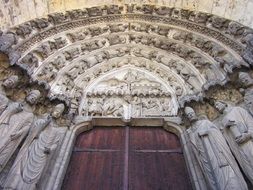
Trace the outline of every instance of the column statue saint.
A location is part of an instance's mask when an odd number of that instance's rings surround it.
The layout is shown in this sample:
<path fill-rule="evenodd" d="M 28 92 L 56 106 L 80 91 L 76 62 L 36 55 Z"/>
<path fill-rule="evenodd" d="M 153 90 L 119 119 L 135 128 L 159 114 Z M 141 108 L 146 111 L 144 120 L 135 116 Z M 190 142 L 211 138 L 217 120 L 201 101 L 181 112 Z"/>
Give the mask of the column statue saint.
<path fill-rule="evenodd" d="M 222 115 L 221 125 L 222 127 L 223 133 L 232 151 L 241 167 L 245 174 L 253 185 L 253 117 L 244 109 L 240 107 L 231 106 L 226 103 L 221 101 L 215 102 L 215 106 Z"/>
<path fill-rule="evenodd" d="M 34 116 L 32 112 L 30 112 L 27 105 L 24 106 L 24 103 L 12 102 L 13 103 L 9 103 L 7 107 L 1 115 L 0 118 L 0 170 L 1 172 L 21 142 L 26 136 L 33 122 L 34 118 Z M 30 104 L 34 104 L 39 97 L 40 96 L 40 92 L 36 90 L 34 90 L 30 92 L 30 94 L 26 97 L 26 101 Z"/>
<path fill-rule="evenodd" d="M 187 117 L 191 123 L 191 127 L 188 131 L 190 142 L 192 147 L 193 153 L 202 171 L 206 181 L 210 189 L 215 190 L 244 190 L 248 189 L 245 181 L 235 160 L 226 142 L 219 129 L 210 121 L 208 119 L 198 120 L 196 115 L 193 109 L 189 107 L 185 107 L 185 113 Z"/>
<path fill-rule="evenodd" d="M 240 72 L 239 75 L 239 81 L 245 89 L 244 94 L 244 101 L 246 108 L 250 113 L 253 117 L 253 80 L 249 74 L 245 72 Z"/>
<path fill-rule="evenodd" d="M 9 173 L 6 181 L 4 185 L 4 189 L 26 190 L 30 190 L 37 189 L 39 181 L 41 177 L 50 163 L 50 161 L 54 152 L 59 145 L 62 136 L 58 126 L 55 120 L 59 118 L 62 114 L 65 108 L 63 104 L 58 104 L 54 109 L 51 115 L 45 119 L 40 119 L 37 121 L 32 129 L 18 154 L 18 155 Z"/>

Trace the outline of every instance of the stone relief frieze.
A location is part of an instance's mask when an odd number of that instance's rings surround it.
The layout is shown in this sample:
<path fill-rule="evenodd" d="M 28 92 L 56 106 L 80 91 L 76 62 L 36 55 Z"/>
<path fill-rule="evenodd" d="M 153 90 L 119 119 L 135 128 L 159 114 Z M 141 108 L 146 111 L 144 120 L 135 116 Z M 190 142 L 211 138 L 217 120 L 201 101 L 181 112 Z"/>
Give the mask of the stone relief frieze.
<path fill-rule="evenodd" d="M 70 81 L 80 81 L 80 85 L 84 88 L 89 82 L 98 77 L 109 71 L 117 69 L 128 65 L 132 65 L 136 67 L 144 69 L 158 76 L 171 85 L 176 91 L 179 96 L 182 95 L 182 85 L 185 80 L 185 85 L 188 90 L 188 93 L 199 90 L 205 81 L 203 77 L 195 70 L 190 67 L 181 60 L 176 61 L 167 56 L 167 61 L 171 60 L 175 67 L 170 67 L 166 69 L 170 69 L 166 72 L 164 65 L 158 66 L 159 64 L 155 62 L 150 62 L 150 60 L 146 60 L 140 57 L 137 57 L 137 61 L 129 56 L 127 57 L 123 57 L 118 61 L 114 59 L 106 63 L 100 63 L 103 65 L 98 65 L 91 69 L 87 69 L 85 73 L 80 67 L 84 67 L 87 68 L 87 64 L 80 66 L 81 62 L 77 62 L 76 66 L 71 66 L 68 70 L 64 71 L 64 79 L 60 79 L 58 86 L 62 86 L 62 83 L 60 81 L 66 82 L 66 78 L 69 78 Z M 73 87 L 73 82 L 71 82 L 72 84 L 68 83 L 69 86 L 68 89 L 72 86 Z M 177 75 L 177 79 L 173 79 L 173 75 Z M 169 70 L 173 70 L 172 74 Z M 136 51 L 134 50 L 131 52 L 133 53 Z M 178 85 L 175 85 L 180 81 Z M 55 86 L 52 88 L 56 88 Z M 181 86 L 181 88 L 178 87 Z"/>
<path fill-rule="evenodd" d="M 54 80 L 56 78 L 57 74 L 58 71 L 65 66 L 66 61 L 64 57 L 62 56 L 58 56 L 53 60 L 46 64 L 37 75 L 37 79 L 43 81 L 50 82 Z"/>
<path fill-rule="evenodd" d="M 227 41 L 226 39 L 226 44 L 227 42 L 229 46 L 233 44 L 235 42 L 229 42 L 230 39 L 228 39 Z M 212 38 L 213 36 L 214 38 L 218 36 L 214 34 L 217 32 L 215 31 L 214 31 L 209 34 L 213 34 Z M 200 26 L 196 27 L 193 27 L 193 29 L 197 30 L 197 32 L 200 30 L 198 29 L 202 27 Z M 174 23 L 177 25 L 178 25 L 182 24 L 179 22 Z M 78 26 L 82 25 L 83 24 L 79 23 L 77 24 L 75 25 Z M 239 47 L 236 47 L 239 45 L 235 45 L 235 47 L 236 51 Z M 204 33 L 208 31 L 204 31 L 200 33 L 206 34 Z M 130 19 L 131 17 L 132 16 L 134 15 L 129 15 Z M 70 26 L 68 24 L 68 30 Z M 86 25 L 85 23 L 84 25 Z M 49 33 L 48 31 L 47 33 Z M 26 43 L 28 43 L 27 41 Z"/>
<path fill-rule="evenodd" d="M 245 49 L 242 53 L 242 55 L 243 59 L 249 63 L 249 64 L 253 65 L 253 36 L 252 32 L 248 34 L 242 39 L 245 44 L 246 44 L 246 48 Z"/>
<path fill-rule="evenodd" d="M 107 77 L 93 86 L 84 91 L 86 95 L 81 105 L 84 105 L 79 108 L 81 113 L 86 116 L 105 116 L 130 118 L 131 117 L 160 116 L 168 116 L 175 115 L 177 111 L 177 106 L 175 98 L 173 99 L 170 91 L 160 83 L 157 81 L 153 81 L 147 77 L 145 73 L 137 70 L 129 69 L 124 69 L 124 70 L 117 72 L 117 74 Z"/>
<path fill-rule="evenodd" d="M 215 42 L 193 34 L 182 31 L 183 32 L 177 31 L 173 31 L 174 35 L 173 36 L 174 39 L 181 41 L 185 43 L 188 43 L 198 48 L 212 56 L 220 65 L 220 67 L 224 69 L 224 71 L 231 73 L 233 68 L 237 67 L 237 68 L 243 65 L 247 67 L 249 65 L 246 63 L 240 58 L 239 59 L 226 50 L 226 49 L 217 43 L 215 43 Z"/>
<path fill-rule="evenodd" d="M 80 51 L 87 52 L 83 54 L 88 53 L 93 50 L 99 48 L 99 49 L 104 47 L 102 46 L 108 46 L 108 44 L 106 43 L 113 43 L 111 44 L 118 43 L 125 43 L 127 40 L 127 35 L 126 37 L 122 36 L 121 37 L 116 36 L 109 38 L 108 41 L 104 39 L 91 41 L 91 42 L 82 43 L 81 46 L 81 50 L 79 48 L 75 48 L 67 50 L 66 49 L 63 53 L 66 59 L 70 61 L 78 57 L 78 55 L 82 52 Z M 211 67 L 215 67 L 214 65 L 210 64 L 208 64 L 208 60 L 204 61 L 205 58 L 200 55 L 197 54 L 186 49 L 186 47 L 181 47 L 177 45 L 172 43 L 171 51 L 176 53 L 180 56 L 186 59 L 190 59 L 194 65 L 200 69 L 202 67 L 198 65 L 205 65 L 205 67 L 207 67 L 210 71 Z M 117 52 L 115 50 L 115 55 L 111 55 L 111 52 L 107 52 L 112 50 L 107 50 L 109 51 L 104 52 L 102 58 L 107 59 L 116 56 L 117 53 L 122 54 L 124 51 L 120 52 L 120 50 Z M 207 79 L 208 78 L 212 79 L 216 76 L 210 76 L 212 75 L 210 72 L 206 71 L 208 75 Z M 148 55 L 143 55 L 152 59 L 152 53 Z M 111 39 L 116 39 L 116 43 L 115 40 L 112 42 Z M 162 48 L 165 48 L 165 46 L 161 45 Z M 101 56 L 98 55 L 97 58 L 98 56 L 101 60 Z M 141 51 L 139 54 L 142 54 Z M 135 53 L 136 56 L 138 53 Z M 133 42 L 136 43 L 136 41 Z M 156 45 L 158 45 L 157 42 Z M 130 39 L 131 41 L 131 36 Z"/>
<path fill-rule="evenodd" d="M 104 60 L 111 62 L 109 59 L 113 59 L 116 56 L 123 56 L 124 54 L 139 57 L 143 57 L 150 60 L 153 60 L 154 64 L 146 64 L 145 61 L 133 62 L 131 64 L 137 67 L 144 68 L 151 72 L 155 73 L 160 77 L 169 82 L 171 77 L 163 71 L 164 69 L 159 69 L 158 65 L 154 63 L 156 62 L 160 63 L 168 67 L 168 69 L 172 69 L 175 73 L 179 75 L 182 80 L 186 82 L 186 88 L 191 90 L 193 92 L 201 90 L 201 86 L 205 83 L 205 79 L 219 80 L 223 81 L 225 77 L 219 69 L 215 65 L 211 65 L 198 70 L 203 73 L 201 73 L 203 77 L 199 77 L 198 71 L 197 69 L 187 64 L 185 65 L 182 61 L 177 61 L 173 60 L 165 54 L 160 53 L 156 50 L 152 50 L 140 48 L 132 48 L 127 46 L 118 48 L 106 50 L 89 57 L 81 59 L 74 64 L 60 71 L 61 74 L 56 81 L 59 79 L 57 86 L 53 85 L 55 92 L 67 93 L 58 88 L 64 84 L 64 86 L 69 85 L 64 89 L 68 89 L 68 93 L 73 89 L 75 84 L 74 80 L 77 81 L 81 79 L 75 79 L 78 77 L 83 76 L 86 78 L 83 78 L 81 83 L 84 88 L 87 84 L 91 81 L 102 74 L 113 69 L 123 66 L 129 62 L 129 60 L 122 61 L 117 63 L 115 62 L 111 64 L 105 64 Z M 54 76 L 55 72 L 51 72 L 52 76 Z M 198 81 L 203 81 L 200 83 L 196 82 Z M 62 79 L 59 78 L 63 75 Z M 86 73 L 84 76 L 82 73 Z M 177 91 L 180 92 L 180 89 Z M 89 69 L 94 68 L 91 70 Z M 99 65 L 99 67 L 96 66 Z"/>
<path fill-rule="evenodd" d="M 200 64 L 206 64 L 207 69 L 206 73 L 207 79 L 212 79 L 216 77 L 216 76 L 207 70 L 214 66 L 211 64 L 207 64 L 208 61 L 203 61 L 203 58 L 190 51 L 185 47 L 180 47 L 180 45 L 171 43 L 163 43 L 163 41 L 156 38 L 153 41 L 150 37 L 134 35 L 130 35 L 130 42 L 139 43 L 146 45 L 153 45 L 162 49 L 173 51 L 173 52 L 186 59 L 191 59 L 193 64 L 197 66 Z M 107 40 L 110 45 L 114 45 L 127 42 L 128 40 L 122 36 L 110 36 L 106 39 L 101 41 L 95 41 L 83 43 L 82 42 L 81 47 L 65 50 L 64 54 L 67 60 L 71 61 L 76 58 L 77 58 L 79 53 L 83 53 L 85 54 L 91 51 L 102 48 L 104 44 L 106 46 Z M 238 67 L 244 62 L 236 60 L 231 54 L 227 54 L 221 58 L 219 57 L 215 59 L 226 72 L 230 72 L 234 67 Z M 26 64 L 22 65 L 23 68 L 29 69 L 29 73 L 32 73 L 32 68 L 42 64 L 37 63 L 36 57 L 30 53 L 26 56 L 22 62 Z M 154 27 L 150 29 L 150 25 L 145 24 L 146 29 L 139 29 L 139 31 L 145 31 L 150 30 L 157 32 L 161 35 L 167 35 L 170 31 L 168 28 L 159 26 L 160 27 Z M 40 57 L 47 57 L 51 49 L 48 44 L 43 44 L 34 51 L 40 52 Z M 96 34 L 96 31 L 103 31 L 103 28 L 98 28 L 94 27 L 93 34 Z M 121 31 L 127 27 L 123 26 L 119 24 L 114 26 L 117 28 L 117 26 L 124 28 L 119 31 Z M 142 28 L 134 23 L 133 24 L 134 29 L 138 30 L 137 27 Z M 51 76 L 54 76 L 49 80 L 53 80 L 55 73 L 52 73 Z M 50 44 L 56 44 L 56 49 L 59 43 L 52 43 Z M 222 53 L 218 52 L 220 54 L 224 54 L 222 50 Z M 35 64 L 35 66 L 31 66 L 29 65 Z M 104 55 L 105 58 L 109 56 Z M 102 32 L 98 32 L 99 35 Z M 26 65 L 28 62 L 29 66 Z M 47 70 L 52 70 L 51 68 Z"/>
<path fill-rule="evenodd" d="M 61 24 L 65 22 L 78 20 L 80 19 L 84 19 L 88 17 L 95 17 L 99 15 L 101 16 L 103 15 L 122 14 L 122 10 L 125 9 L 127 13 L 134 13 L 150 15 L 152 14 L 153 16 L 157 15 L 165 17 L 171 17 L 175 19 L 187 20 L 201 25 L 205 25 L 210 27 L 222 29 L 222 33 L 223 32 L 232 36 L 242 36 L 243 33 L 247 28 L 243 26 L 238 23 L 224 19 L 219 17 L 204 13 L 197 13 L 192 11 L 186 10 L 175 9 L 167 7 L 159 7 L 159 6 L 150 8 L 150 5 L 144 5 L 141 7 L 134 5 L 126 5 L 120 8 L 116 5 L 109 6 L 104 6 L 85 9 L 81 10 L 77 10 L 69 11 L 65 14 L 53 14 L 49 15 L 49 21 L 56 25 Z M 46 19 L 41 23 L 48 22 L 47 18 L 43 18 Z M 44 28 L 45 24 L 40 24 L 44 27 L 39 27 L 39 29 Z M 50 26 L 46 23 L 46 27 Z"/>
<path fill-rule="evenodd" d="M 46 59 L 47 57 L 55 52 L 59 49 L 62 48 L 67 45 L 67 40 L 62 37 L 57 37 L 59 38 L 55 38 L 52 40 L 50 40 L 41 44 L 39 47 L 35 48 L 34 52 L 39 55 L 40 58 L 42 58 L 42 60 Z"/>

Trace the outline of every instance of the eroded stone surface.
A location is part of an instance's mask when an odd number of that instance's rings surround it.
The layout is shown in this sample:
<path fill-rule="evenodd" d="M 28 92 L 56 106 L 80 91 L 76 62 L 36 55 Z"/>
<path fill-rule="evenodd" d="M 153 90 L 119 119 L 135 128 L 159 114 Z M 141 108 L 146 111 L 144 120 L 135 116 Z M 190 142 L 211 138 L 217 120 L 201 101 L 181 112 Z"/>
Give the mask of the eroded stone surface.
<path fill-rule="evenodd" d="M 7 137 L 11 139 L 19 135 L 6 130 L 5 111 L 11 109 L 8 105 L 23 103 L 27 100 L 26 110 L 33 118 L 32 129 L 24 127 L 20 132 L 20 140 L 29 131 L 29 135 L 25 140 L 19 153 L 13 154 L 19 143 L 13 140 L 5 150 L 6 154 L 0 154 L 0 161 L 3 156 L 4 166 L 8 160 L 16 160 L 14 165 L 10 164 L 5 167 L 1 175 L 1 185 L 18 187 L 25 189 L 59 189 L 71 154 L 71 148 L 76 136 L 81 131 L 91 129 L 93 121 L 101 125 L 105 120 L 112 125 L 148 125 L 152 117 L 155 122 L 151 122 L 177 134 L 181 139 L 185 155 L 193 181 L 193 186 L 197 189 L 206 189 L 208 185 L 212 187 L 213 175 L 205 176 L 202 171 L 219 163 L 222 168 L 215 171 L 222 180 L 219 184 L 222 188 L 222 182 L 237 185 L 241 183 L 240 188 L 245 189 L 244 181 L 231 153 L 219 154 L 212 148 L 212 154 L 197 154 L 190 145 L 194 140 L 206 142 L 210 140 L 212 146 L 228 151 L 221 133 L 223 115 L 216 110 L 214 104 L 215 100 L 229 101 L 240 110 L 246 108 L 252 113 L 252 77 L 253 43 L 252 30 L 236 22 L 213 15 L 174 8 L 149 5 L 140 6 L 136 5 L 113 6 L 109 5 L 63 12 L 55 12 L 44 18 L 37 18 L 0 33 L 0 49 L 9 55 L 9 60 L 1 54 L 0 77 L 1 85 L 0 128 Z M 188 120 L 183 110 L 186 105 L 192 106 L 197 114 L 198 122 L 196 126 Z M 190 7 L 195 10 L 204 5 L 200 3 L 193 6 L 192 1 L 183 1 L 182 5 L 175 1 L 172 6 Z M 227 1 L 216 1 L 213 12 L 223 12 Z M 50 1 L 49 6 L 64 7 L 64 1 Z M 197 160 L 204 163 L 207 156 L 216 158 L 201 168 Z M 46 116 L 50 113 L 55 117 L 52 121 Z M 22 119 L 10 116 L 11 122 Z M 186 132 L 186 128 L 193 133 L 192 137 Z M 244 110 L 245 114 L 252 120 L 252 116 Z M 32 153 L 27 157 L 28 149 L 32 149 Z M 216 134 L 214 139 L 210 139 L 210 134 Z M 215 144 L 216 140 L 221 142 L 220 147 Z M 199 136 L 194 129 L 198 132 L 206 132 Z M 33 171 L 33 166 L 38 166 L 38 170 Z M 55 111 L 54 106 L 59 107 L 60 111 Z M 245 129 L 249 129 L 249 124 L 245 123 Z M 21 159 L 25 161 L 25 165 L 20 164 Z M 14 5 L 18 7 L 24 3 L 18 3 Z M 236 176 L 237 180 L 227 177 Z M 240 160 L 240 164 L 249 166 Z M 65 0 L 65 5 L 72 6 Z M 244 137 L 249 141 L 249 134 Z M 212 121 L 219 127 L 214 127 Z M 48 177 L 47 173 L 53 174 Z M 44 156 L 49 155 L 50 159 Z"/>

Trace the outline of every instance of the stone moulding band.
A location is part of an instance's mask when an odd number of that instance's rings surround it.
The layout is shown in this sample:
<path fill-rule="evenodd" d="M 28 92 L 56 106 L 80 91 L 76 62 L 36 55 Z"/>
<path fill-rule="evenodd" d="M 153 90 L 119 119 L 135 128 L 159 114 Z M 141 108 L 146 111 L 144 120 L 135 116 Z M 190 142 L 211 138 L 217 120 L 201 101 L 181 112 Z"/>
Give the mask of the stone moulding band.
<path fill-rule="evenodd" d="M 235 41 L 229 36 L 222 33 L 215 29 L 208 28 L 204 26 L 191 22 L 182 20 L 178 20 L 173 18 L 166 18 L 158 16 L 147 15 L 135 14 L 127 14 L 125 15 L 119 15 L 107 16 L 92 18 L 85 18 L 84 20 L 80 20 L 69 22 L 59 25 L 53 27 L 39 33 L 33 35 L 14 47 L 14 49 L 21 53 L 23 53 L 26 51 L 34 44 L 58 33 L 83 26 L 101 23 L 110 22 L 118 22 L 126 20 L 129 21 L 133 20 L 136 21 L 142 21 L 155 23 L 166 24 L 182 27 L 211 37 L 216 39 L 222 42 L 226 45 L 240 54 L 243 51 L 244 47 L 241 43 Z"/>
<path fill-rule="evenodd" d="M 210 14 L 174 8 L 149 5 L 144 5 L 140 6 L 134 5 L 125 5 L 121 7 L 114 5 L 107 6 L 93 7 L 80 10 L 67 11 L 66 13 L 57 13 L 51 14 L 46 18 L 35 19 L 19 25 L 0 33 L 0 51 L 8 54 L 12 65 L 16 64 L 23 69 L 30 75 L 32 75 L 26 67 L 19 62 L 22 55 L 32 49 L 34 45 L 42 42 L 49 37 L 62 33 L 62 32 L 85 26 L 89 26 L 95 24 L 113 22 L 111 23 L 128 21 L 129 22 L 133 21 L 168 25 L 192 31 L 203 35 L 220 42 L 224 46 L 232 50 L 239 55 L 241 55 L 244 60 L 250 64 L 253 64 L 252 42 L 252 37 L 247 37 L 253 34 L 253 30 L 234 21 L 229 20 Z M 184 103 L 193 100 L 201 101 L 203 92 L 191 97 L 189 96 L 184 97 L 180 104 L 184 105 Z M 221 82 L 222 81 L 216 81 L 204 86 L 204 90 L 208 90 L 209 87 Z M 43 83 L 43 81 L 31 81 L 32 82 Z M 222 82 L 223 85 L 228 81 Z"/>

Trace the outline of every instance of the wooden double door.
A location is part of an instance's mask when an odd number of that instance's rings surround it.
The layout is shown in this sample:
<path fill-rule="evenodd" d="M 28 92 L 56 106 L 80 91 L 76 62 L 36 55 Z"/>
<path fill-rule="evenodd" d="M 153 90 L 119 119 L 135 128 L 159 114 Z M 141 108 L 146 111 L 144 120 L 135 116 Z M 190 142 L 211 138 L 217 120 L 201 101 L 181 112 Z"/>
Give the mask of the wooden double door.
<path fill-rule="evenodd" d="M 191 189 L 191 186 L 180 142 L 177 136 L 160 128 L 144 127 L 97 127 L 90 131 L 80 134 L 77 138 L 75 145 L 63 184 L 62 189 L 65 190 L 186 190 Z"/>

